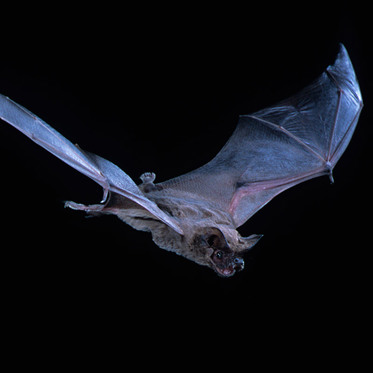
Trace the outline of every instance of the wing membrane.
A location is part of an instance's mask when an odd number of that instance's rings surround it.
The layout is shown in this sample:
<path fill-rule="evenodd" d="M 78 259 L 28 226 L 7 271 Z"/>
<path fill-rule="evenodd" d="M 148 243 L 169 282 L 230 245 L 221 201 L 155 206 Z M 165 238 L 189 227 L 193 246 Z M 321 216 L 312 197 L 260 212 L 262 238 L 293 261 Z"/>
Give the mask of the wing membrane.
<path fill-rule="evenodd" d="M 332 178 L 332 170 L 347 146 L 355 129 L 362 106 L 361 94 L 350 59 L 345 48 L 341 45 L 339 53 L 333 66 L 329 66 L 325 72 L 315 81 L 296 95 L 273 106 L 249 115 L 241 116 L 235 131 L 226 144 L 213 160 L 196 170 L 161 184 L 165 188 L 186 192 L 194 198 L 205 200 L 230 213 L 236 226 L 241 225 L 275 196 L 281 192 L 301 182 L 327 174 Z"/>
<path fill-rule="evenodd" d="M 104 188 L 104 201 L 110 190 L 129 199 L 146 209 L 153 215 L 179 233 L 183 234 L 182 230 L 175 220 L 167 214 L 158 208 L 156 204 L 148 199 L 144 195 L 130 177 L 118 167 L 112 163 L 98 156 L 84 151 L 72 143 L 42 120 L 26 109 L 12 101 L 7 97 L 0 95 L 0 118 L 12 125 L 27 136 L 36 143 L 44 148 L 66 163 L 85 175 L 89 177 Z"/>

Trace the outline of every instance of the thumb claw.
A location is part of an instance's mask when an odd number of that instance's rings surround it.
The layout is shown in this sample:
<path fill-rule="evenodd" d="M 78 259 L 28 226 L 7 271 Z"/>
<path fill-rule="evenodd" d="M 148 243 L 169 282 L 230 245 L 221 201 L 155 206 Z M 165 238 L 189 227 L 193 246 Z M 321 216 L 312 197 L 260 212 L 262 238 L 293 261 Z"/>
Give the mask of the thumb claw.
<path fill-rule="evenodd" d="M 108 198 L 110 191 L 108 186 L 105 186 L 105 188 L 103 188 L 103 195 L 102 199 L 100 203 L 105 204 L 107 203 L 108 199 Z"/>

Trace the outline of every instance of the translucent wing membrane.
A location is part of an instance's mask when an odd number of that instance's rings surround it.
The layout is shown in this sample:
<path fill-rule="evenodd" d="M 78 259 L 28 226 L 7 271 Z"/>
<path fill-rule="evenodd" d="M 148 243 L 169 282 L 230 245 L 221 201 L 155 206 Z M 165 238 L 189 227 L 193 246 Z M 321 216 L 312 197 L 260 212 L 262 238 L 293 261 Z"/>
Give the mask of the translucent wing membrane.
<path fill-rule="evenodd" d="M 72 143 L 42 120 L 26 109 L 12 101 L 7 97 L 0 95 L 0 118 L 9 123 L 22 132 L 32 140 L 80 172 L 89 177 L 103 187 L 104 191 L 104 201 L 107 197 L 110 190 L 120 195 L 129 199 L 148 211 L 155 217 L 169 226 L 182 235 L 183 232 L 176 220 L 158 208 L 156 204 L 148 199 L 140 190 L 130 177 L 118 167 L 112 163 L 96 155 L 84 151 Z M 83 206 L 72 203 L 68 206 Z"/>
<path fill-rule="evenodd" d="M 294 96 L 275 105 L 250 115 L 241 116 L 236 129 L 231 137 L 214 159 L 199 169 L 160 184 L 156 189 L 165 198 L 180 198 L 195 203 L 207 203 L 231 215 L 236 228 L 241 225 L 276 195 L 292 186 L 315 177 L 327 174 L 332 180 L 332 170 L 346 148 L 355 129 L 362 106 L 361 94 L 350 59 L 345 48 L 342 44 L 336 60 L 317 80 Z M 155 217 L 182 235 L 183 233 L 178 220 L 160 209 L 155 203 L 147 198 L 128 175 L 112 163 L 98 156 L 85 152 L 65 138 L 46 123 L 24 108 L 4 96 L 0 95 L 0 117 L 12 125 L 34 141 L 68 164 L 95 181 L 104 188 L 104 201 L 111 191 L 129 199 L 145 209 Z M 85 206 L 71 203 L 71 207 L 85 209 Z"/>
<path fill-rule="evenodd" d="M 241 225 L 276 195 L 292 186 L 315 177 L 327 174 L 332 178 L 332 170 L 347 146 L 355 129 L 362 106 L 361 95 L 352 65 L 345 48 L 342 44 L 334 65 L 329 67 L 317 80 L 294 96 L 275 105 L 250 115 L 244 115 L 240 117 L 236 130 L 223 148 L 213 160 L 196 170 L 161 184 L 165 188 L 187 192 L 191 195 L 214 204 L 230 213 L 237 227 Z"/>

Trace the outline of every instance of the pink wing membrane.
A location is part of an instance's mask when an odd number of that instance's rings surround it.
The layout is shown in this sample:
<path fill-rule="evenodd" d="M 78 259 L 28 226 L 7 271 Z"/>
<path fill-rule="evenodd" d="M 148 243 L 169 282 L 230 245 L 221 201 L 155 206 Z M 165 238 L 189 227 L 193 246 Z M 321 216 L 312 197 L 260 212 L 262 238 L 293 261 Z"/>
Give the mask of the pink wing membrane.
<path fill-rule="evenodd" d="M 345 48 L 342 44 L 334 65 L 329 67 L 314 83 L 302 90 L 296 95 L 273 106 L 249 115 L 241 115 L 236 130 L 222 149 L 213 160 L 196 170 L 161 184 L 164 189 L 183 191 L 197 199 L 211 203 L 230 213 L 237 228 L 248 220 L 252 215 L 279 193 L 297 184 L 315 177 L 327 175 L 332 179 L 332 170 L 346 148 L 355 129 L 362 106 L 361 94 L 351 62 Z"/>

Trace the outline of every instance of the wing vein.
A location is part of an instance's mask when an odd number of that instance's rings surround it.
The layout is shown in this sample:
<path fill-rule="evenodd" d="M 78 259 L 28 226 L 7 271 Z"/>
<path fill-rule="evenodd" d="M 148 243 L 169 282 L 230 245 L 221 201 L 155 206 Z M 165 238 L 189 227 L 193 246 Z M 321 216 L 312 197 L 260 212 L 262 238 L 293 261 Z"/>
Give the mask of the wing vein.
<path fill-rule="evenodd" d="M 318 158 L 324 163 L 326 163 L 324 157 L 317 152 L 308 145 L 298 137 L 283 127 L 276 124 L 272 122 L 258 117 L 254 115 L 245 115 L 254 119 L 255 119 L 271 128 L 272 128 L 284 133 L 293 139 L 299 144 L 312 154 Z"/>
<path fill-rule="evenodd" d="M 350 123 L 346 131 L 336 147 L 336 148 L 330 158 L 330 160 L 334 160 L 333 159 L 338 152 L 340 148 L 344 142 L 346 137 L 350 132 L 351 128 L 353 128 L 353 124 L 357 121 L 357 119 L 359 116 L 363 106 L 363 105 L 360 101 L 360 106 L 355 115 L 353 119 Z M 333 163 L 332 161 L 331 163 Z"/>
<path fill-rule="evenodd" d="M 327 161 L 330 162 L 330 157 L 333 140 L 334 135 L 337 121 L 339 112 L 340 110 L 341 99 L 343 91 L 339 88 L 338 89 L 338 97 L 337 106 L 335 112 L 334 120 L 329 140 L 329 144 L 327 156 Z"/>

